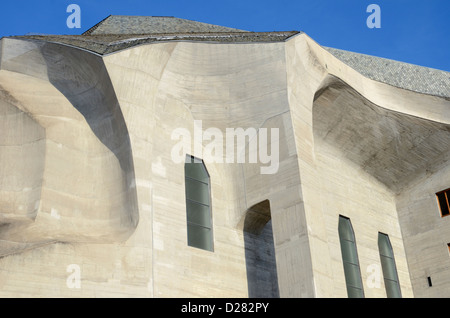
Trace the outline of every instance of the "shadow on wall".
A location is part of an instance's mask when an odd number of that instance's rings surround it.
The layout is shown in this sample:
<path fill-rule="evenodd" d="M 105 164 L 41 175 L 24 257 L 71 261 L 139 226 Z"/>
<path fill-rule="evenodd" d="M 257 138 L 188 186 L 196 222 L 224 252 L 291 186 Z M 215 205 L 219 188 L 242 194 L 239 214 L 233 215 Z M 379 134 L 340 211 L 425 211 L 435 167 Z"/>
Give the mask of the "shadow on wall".
<path fill-rule="evenodd" d="M 348 160 L 383 184 L 391 191 L 398 194 L 405 188 L 417 181 L 425 175 L 429 175 L 439 170 L 441 166 L 446 164 L 447 154 L 449 150 L 450 130 L 449 125 L 418 117 L 381 107 L 368 100 L 354 89 L 337 77 L 329 76 L 324 82 L 323 87 L 315 94 L 313 108 L 313 129 L 315 145 L 325 145 L 339 154 L 341 158 Z"/>
<path fill-rule="evenodd" d="M 272 228 L 270 205 L 269 200 L 265 200 L 253 206 L 245 212 L 244 229 L 245 254 L 248 289 L 248 294 L 250 298 L 279 298 L 279 293 L 274 244 Z"/>
<path fill-rule="evenodd" d="M 134 173 L 129 134 L 112 84 L 102 59 L 90 53 L 74 49 L 68 49 L 56 44 L 48 43 L 42 46 L 41 51 L 47 65 L 47 71 L 49 80 L 70 102 L 84 117 L 95 135 L 117 158 L 120 163 L 122 170 L 128 173 Z"/>
<path fill-rule="evenodd" d="M 99 193 L 92 193 L 97 200 L 105 202 L 103 208 L 103 217 L 117 223 L 117 237 L 122 230 L 127 231 L 126 235 L 131 235 L 137 225 L 139 218 L 136 189 L 134 185 L 135 177 L 131 145 L 128 130 L 112 83 L 106 68 L 101 58 L 91 53 L 75 49 L 68 49 L 63 46 L 51 43 L 45 43 L 41 48 L 41 53 L 47 65 L 48 80 L 63 94 L 78 112 L 83 115 L 92 132 L 108 150 L 101 156 L 94 154 L 103 161 L 94 161 L 88 148 L 85 153 L 80 154 L 86 158 L 82 164 L 89 165 L 96 164 L 99 170 L 101 169 L 104 176 L 109 175 L 120 175 L 110 190 L 102 186 L 98 186 Z M 116 166 L 110 164 L 110 157 L 115 157 L 119 165 L 118 170 Z M 101 179 L 95 181 L 101 183 Z"/>

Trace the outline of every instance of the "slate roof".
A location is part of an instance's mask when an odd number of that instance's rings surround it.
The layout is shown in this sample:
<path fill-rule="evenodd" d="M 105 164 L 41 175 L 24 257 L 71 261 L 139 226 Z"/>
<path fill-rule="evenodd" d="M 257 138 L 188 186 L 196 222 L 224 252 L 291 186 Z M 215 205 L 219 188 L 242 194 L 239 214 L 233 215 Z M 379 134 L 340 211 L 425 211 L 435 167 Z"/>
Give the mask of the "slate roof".
<path fill-rule="evenodd" d="M 205 33 L 214 32 L 212 33 L 249 32 L 243 30 L 215 25 L 189 20 L 172 17 L 138 16 L 111 15 L 106 18 L 82 34 L 85 35 L 126 34 L 158 34 L 162 33 L 166 34 L 171 33 Z"/>
<path fill-rule="evenodd" d="M 172 17 L 138 16 L 115 16 L 111 15 L 92 27 L 81 35 L 45 35 L 33 34 L 22 36 L 16 36 L 11 38 L 21 38 L 51 42 L 61 43 L 82 48 L 96 53 L 102 55 L 113 53 L 117 51 L 138 45 L 148 43 L 166 41 L 194 41 L 232 43 L 257 42 L 276 42 L 285 41 L 286 39 L 299 33 L 298 31 L 276 32 L 253 32 L 199 22 Z"/>
<path fill-rule="evenodd" d="M 357 53 L 331 48 L 323 47 L 340 60 L 363 75 L 371 79 L 397 87 L 421 93 L 444 97 L 450 97 L 450 72 L 430 68 L 383 58 Z"/>

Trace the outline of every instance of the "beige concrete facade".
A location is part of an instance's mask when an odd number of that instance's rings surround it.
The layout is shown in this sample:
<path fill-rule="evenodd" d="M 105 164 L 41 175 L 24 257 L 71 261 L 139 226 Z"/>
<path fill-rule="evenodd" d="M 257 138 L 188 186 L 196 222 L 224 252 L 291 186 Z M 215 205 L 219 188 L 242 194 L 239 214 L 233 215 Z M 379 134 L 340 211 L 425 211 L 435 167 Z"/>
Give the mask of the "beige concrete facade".
<path fill-rule="evenodd" d="M 101 55 L 71 45 L 26 39 L 3 38 L 0 43 L 0 297 L 252 297 L 251 284 L 261 283 L 281 297 L 347 297 L 338 232 L 339 214 L 350 218 L 354 227 L 365 297 L 386 297 L 383 279 L 373 286 L 374 270 L 381 267 L 376 235 L 380 232 L 388 234 L 391 241 L 403 297 L 448 297 L 450 261 L 448 249 L 450 219 L 440 217 L 435 193 L 450 187 L 450 98 L 409 90 L 371 79 L 350 67 L 302 32 L 284 41 L 240 43 L 189 41 L 164 41 L 137 45 L 109 54 Z M 229 128 L 278 128 L 279 138 L 272 146 L 279 148 L 279 166 L 276 174 L 260 174 L 261 163 L 205 163 L 210 175 L 214 253 L 187 246 L 184 164 L 174 162 L 170 153 L 177 141 L 172 138 L 173 131 L 182 127 L 193 135 L 199 120 L 204 130 L 212 126 L 224 132 Z M 256 236 L 248 244 L 246 226 L 254 207 L 266 200 L 270 201 L 270 220 L 263 239 Z M 269 267 L 277 269 L 268 277 L 249 274 L 257 258 L 252 250 L 274 245 L 274 260 Z M 433 287 L 427 286 L 427 277 L 433 278 Z"/>

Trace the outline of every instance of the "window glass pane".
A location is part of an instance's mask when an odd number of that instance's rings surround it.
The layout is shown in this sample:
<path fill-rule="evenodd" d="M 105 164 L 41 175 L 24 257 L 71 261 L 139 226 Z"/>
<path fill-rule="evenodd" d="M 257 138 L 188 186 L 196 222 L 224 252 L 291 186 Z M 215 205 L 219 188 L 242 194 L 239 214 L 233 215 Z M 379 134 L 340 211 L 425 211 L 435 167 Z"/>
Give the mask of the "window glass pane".
<path fill-rule="evenodd" d="M 392 249 L 390 244 L 388 236 L 381 233 L 379 233 L 379 238 L 378 242 L 379 250 L 380 254 L 389 257 L 393 257 Z"/>
<path fill-rule="evenodd" d="M 191 201 L 186 201 L 187 207 L 187 219 L 189 223 L 193 223 L 206 227 L 211 228 L 211 220 L 209 206 L 202 205 Z"/>
<path fill-rule="evenodd" d="M 358 264 L 358 260 L 356 250 L 354 243 L 355 242 L 350 242 L 345 240 L 341 240 L 341 245 L 342 257 L 345 262 L 353 263 L 354 264 Z"/>
<path fill-rule="evenodd" d="M 378 243 L 380 254 L 380 258 L 384 279 L 387 297 L 401 297 L 401 293 L 398 276 L 396 268 L 394 256 L 391 244 L 388 235 L 379 232 L 378 239 Z"/>
<path fill-rule="evenodd" d="M 185 167 L 185 182 L 186 204 L 187 235 L 188 245 L 194 247 L 206 250 L 213 251 L 213 238 L 210 196 L 210 183 L 209 176 L 202 160 L 193 157 L 188 155 L 186 158 Z"/>
<path fill-rule="evenodd" d="M 387 297 L 390 298 L 399 298 L 403 297 L 401 295 L 400 288 L 398 282 L 394 281 L 385 280 L 384 282 L 385 282 Z"/>
<path fill-rule="evenodd" d="M 188 245 L 194 247 L 200 248 L 206 250 L 212 251 L 213 249 L 211 235 L 211 229 L 209 229 L 202 227 L 196 225 L 188 224 Z"/>
<path fill-rule="evenodd" d="M 344 239 L 350 241 L 354 241 L 353 233 L 350 221 L 349 219 L 342 217 L 340 217 L 339 222 L 339 235 L 341 239 Z"/>
<path fill-rule="evenodd" d="M 197 159 L 191 159 L 193 160 L 189 160 L 189 162 L 185 164 L 185 176 L 194 179 L 205 182 L 209 182 L 209 176 L 203 163 Z"/>
<path fill-rule="evenodd" d="M 340 239 L 340 243 L 346 284 L 348 296 L 349 298 L 358 297 L 364 297 L 361 275 L 360 271 L 356 245 L 354 237 L 353 229 L 351 224 L 350 219 L 340 216 L 338 230 Z"/>
<path fill-rule="evenodd" d="M 397 281 L 397 276 L 395 264 L 393 259 L 381 256 L 380 258 L 382 267 L 383 275 L 385 279 L 388 279 Z"/>
<path fill-rule="evenodd" d="M 186 198 L 199 203 L 204 203 L 202 204 L 208 205 L 210 204 L 209 199 L 210 198 L 209 191 L 209 185 L 198 181 L 187 178 L 185 179 L 186 193 Z"/>
<path fill-rule="evenodd" d="M 357 288 L 347 286 L 348 297 L 351 298 L 364 298 L 364 294 L 362 290 Z"/>
<path fill-rule="evenodd" d="M 346 281 L 347 285 L 352 287 L 361 288 L 362 288 L 362 283 L 359 266 L 357 265 L 352 264 L 348 263 L 344 263 L 344 269 Z"/>
<path fill-rule="evenodd" d="M 440 207 L 441 211 L 442 216 L 447 215 L 450 213 L 448 207 L 447 201 L 445 196 L 445 192 L 444 192 L 437 195 L 438 197 Z"/>

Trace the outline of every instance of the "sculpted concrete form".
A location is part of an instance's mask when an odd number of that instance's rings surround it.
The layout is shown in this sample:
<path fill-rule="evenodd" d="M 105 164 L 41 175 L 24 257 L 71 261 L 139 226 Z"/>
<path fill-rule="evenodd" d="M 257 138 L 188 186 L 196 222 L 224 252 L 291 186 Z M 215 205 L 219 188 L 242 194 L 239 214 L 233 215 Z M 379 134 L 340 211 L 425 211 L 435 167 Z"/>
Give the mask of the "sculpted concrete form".
<path fill-rule="evenodd" d="M 1 39 L 0 82 L 0 254 L 0 296 L 126 297 L 347 297 L 337 228 L 340 214 L 353 220 L 365 297 L 386 297 L 383 280 L 374 288 L 372 267 L 380 263 L 377 241 L 378 231 L 390 235 L 403 297 L 443 296 L 448 285 L 444 278 L 447 270 L 439 269 L 446 260 L 442 254 L 447 226 L 436 209 L 434 193 L 449 187 L 450 113 L 450 92 L 445 90 L 446 73 L 432 70 L 425 72 L 440 85 L 414 90 L 417 86 L 366 77 L 361 66 L 369 57 L 359 58 L 323 48 L 302 32 L 273 42 L 274 35 L 230 31 L 228 40 L 193 41 L 178 35 L 177 41 L 124 42 L 127 46 L 106 55 L 95 53 L 92 45 L 98 40 L 111 49 L 119 46 L 94 31 L 69 45 L 70 38 L 46 40 L 33 37 Z M 279 140 L 273 144 L 279 150 L 277 174 L 260 174 L 260 163 L 205 163 L 210 174 L 214 253 L 187 246 L 184 164 L 172 161 L 173 130 L 182 128 L 194 135 L 196 121 L 224 132 L 228 128 L 279 129 Z M 80 289 L 68 284 L 70 264 L 80 268 Z M 422 285 L 427 276 L 436 277 L 433 290 Z M 431 251 L 434 262 L 419 258 L 422 250 Z M 209 32 L 194 24 L 199 39 Z M 97 26 L 107 35 L 107 22 Z M 121 17 L 121 28 L 126 28 L 128 18 Z M 200 147 L 205 150 L 208 143 L 204 139 Z"/>
<path fill-rule="evenodd" d="M 2 178 L 4 195 L 22 196 L 22 200 L 8 200 L 18 205 L 12 207 L 2 206 L 2 215 L 8 225 L 0 235 L 5 238 L 21 242 L 49 240 L 110 242 L 121 241 L 132 232 L 138 221 L 136 202 L 132 156 L 127 129 L 102 59 L 80 50 L 67 50 L 56 44 L 31 42 L 25 48 L 17 49 L 18 43 L 3 47 L 2 73 L 0 79 L 5 98 L 2 100 L 6 114 L 1 118 L 5 121 L 6 135 L 14 134 L 2 144 L 2 166 L 9 178 Z M 19 222 L 20 215 L 24 219 Z"/>

